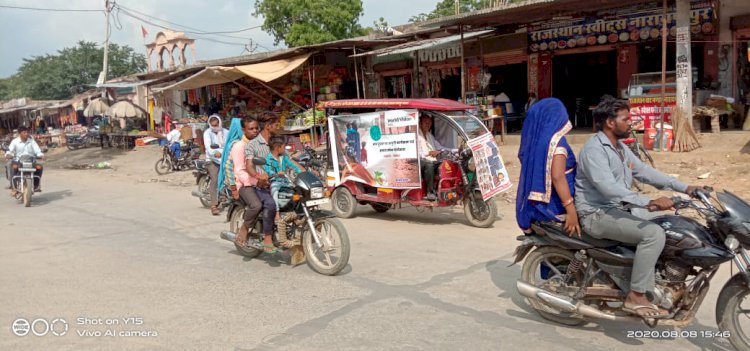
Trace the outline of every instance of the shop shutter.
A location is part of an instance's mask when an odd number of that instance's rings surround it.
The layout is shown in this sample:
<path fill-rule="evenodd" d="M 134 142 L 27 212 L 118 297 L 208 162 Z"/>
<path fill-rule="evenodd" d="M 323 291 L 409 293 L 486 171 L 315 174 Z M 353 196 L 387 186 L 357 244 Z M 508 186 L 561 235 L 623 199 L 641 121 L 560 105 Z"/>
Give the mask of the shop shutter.
<path fill-rule="evenodd" d="M 484 55 L 483 60 L 484 64 L 489 67 L 505 65 L 512 64 L 516 64 L 524 62 L 528 60 L 528 55 L 524 49 L 517 49 L 513 50 L 510 50 L 494 53 Z"/>

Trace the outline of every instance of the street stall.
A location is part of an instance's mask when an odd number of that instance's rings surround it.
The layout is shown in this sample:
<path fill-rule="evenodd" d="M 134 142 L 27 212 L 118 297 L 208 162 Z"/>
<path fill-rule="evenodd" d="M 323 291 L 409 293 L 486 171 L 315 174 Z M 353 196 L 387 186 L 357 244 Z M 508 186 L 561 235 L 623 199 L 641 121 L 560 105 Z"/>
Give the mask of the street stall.
<path fill-rule="evenodd" d="M 147 132 L 147 124 L 148 114 L 145 110 L 129 101 L 123 100 L 114 104 L 107 109 L 104 114 L 108 119 L 111 127 L 110 140 L 113 147 L 126 149 L 132 149 L 136 144 L 136 140 L 145 136 L 149 136 L 149 132 Z"/>

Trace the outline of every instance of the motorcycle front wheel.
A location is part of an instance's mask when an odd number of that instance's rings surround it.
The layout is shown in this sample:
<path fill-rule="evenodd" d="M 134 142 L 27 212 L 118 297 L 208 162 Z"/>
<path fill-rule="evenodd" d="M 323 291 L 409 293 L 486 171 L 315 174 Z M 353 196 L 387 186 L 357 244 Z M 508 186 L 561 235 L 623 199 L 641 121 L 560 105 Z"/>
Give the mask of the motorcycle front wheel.
<path fill-rule="evenodd" d="M 547 246 L 538 248 L 533 251 L 525 258 L 522 269 L 522 281 L 537 287 L 543 287 L 551 285 L 562 284 L 563 277 L 566 275 L 567 269 L 574 256 L 573 252 L 559 248 Z M 570 326 L 577 326 L 586 322 L 578 315 L 559 311 L 548 306 L 537 300 L 531 299 L 527 299 L 533 308 L 544 318 L 551 321 Z M 575 278 L 577 283 L 581 283 L 582 279 L 580 272 Z"/>
<path fill-rule="evenodd" d="M 155 169 L 156 173 L 160 175 L 164 175 L 169 173 L 172 172 L 172 161 L 167 158 L 162 158 L 157 161 L 155 165 Z"/>
<path fill-rule="evenodd" d="M 25 188 L 24 186 L 23 197 L 23 202 L 25 207 L 30 207 L 32 195 L 34 191 L 34 179 L 30 177 L 24 180 Z"/>
<path fill-rule="evenodd" d="M 748 298 L 750 295 L 750 290 L 741 275 L 735 275 L 721 290 L 717 301 L 716 312 L 716 316 L 718 327 L 722 334 L 726 333 L 730 342 L 737 350 L 744 351 L 750 351 L 750 318 L 750 302 Z"/>
<path fill-rule="evenodd" d="M 480 228 L 489 228 L 495 221 L 497 217 L 497 205 L 493 197 L 485 201 L 482 200 L 481 194 L 476 193 L 474 196 L 476 197 L 476 204 L 468 193 L 464 201 L 464 213 L 467 220 L 472 226 Z"/>
<path fill-rule="evenodd" d="M 315 222 L 315 228 L 320 238 L 322 246 L 318 247 L 313 237 L 312 231 L 308 228 L 304 229 L 302 240 L 303 248 L 308 266 L 314 271 L 320 274 L 332 276 L 338 274 L 347 266 L 350 255 L 350 243 L 346 229 L 338 218 L 325 218 Z"/>
<path fill-rule="evenodd" d="M 209 187 L 210 181 L 207 176 L 201 176 L 198 181 L 197 184 L 198 192 L 203 195 L 209 195 Z M 209 208 L 211 206 L 210 199 L 203 196 L 199 197 L 201 203 L 205 208 Z"/>

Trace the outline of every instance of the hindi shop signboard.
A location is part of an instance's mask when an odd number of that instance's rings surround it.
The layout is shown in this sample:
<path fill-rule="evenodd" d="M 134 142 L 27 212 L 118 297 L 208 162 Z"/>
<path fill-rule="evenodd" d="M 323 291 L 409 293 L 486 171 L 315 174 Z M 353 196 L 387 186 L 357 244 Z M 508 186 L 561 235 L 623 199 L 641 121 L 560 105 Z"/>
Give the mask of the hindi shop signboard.
<path fill-rule="evenodd" d="M 540 52 L 562 50 L 572 48 L 629 42 L 631 43 L 659 39 L 661 33 L 663 10 L 656 5 L 649 9 L 637 9 L 633 8 L 621 9 L 614 13 L 600 18 L 582 18 L 563 21 L 549 22 L 528 28 L 529 46 L 530 52 Z M 711 0 L 691 3 L 691 23 L 690 30 L 693 35 L 706 34 L 711 34 L 715 32 L 713 5 Z M 667 18 L 670 38 L 674 38 L 677 33 L 675 17 L 675 9 L 673 5 L 668 11 Z"/>
<path fill-rule="evenodd" d="M 632 97 L 629 99 L 630 109 L 630 117 L 632 124 L 632 129 L 639 131 L 643 131 L 649 128 L 653 128 L 659 123 L 661 116 L 661 106 L 662 100 L 661 96 L 656 96 L 652 97 Z M 666 95 L 664 100 L 665 110 L 664 119 L 665 123 L 669 123 L 672 110 L 676 105 L 676 99 L 675 95 Z"/>
<path fill-rule="evenodd" d="M 417 150 L 417 131 L 419 114 L 417 110 L 390 110 L 379 112 L 329 117 L 329 129 L 332 141 L 331 146 L 336 177 L 336 185 L 349 180 L 366 184 L 375 187 L 403 189 L 421 188 L 419 161 Z"/>

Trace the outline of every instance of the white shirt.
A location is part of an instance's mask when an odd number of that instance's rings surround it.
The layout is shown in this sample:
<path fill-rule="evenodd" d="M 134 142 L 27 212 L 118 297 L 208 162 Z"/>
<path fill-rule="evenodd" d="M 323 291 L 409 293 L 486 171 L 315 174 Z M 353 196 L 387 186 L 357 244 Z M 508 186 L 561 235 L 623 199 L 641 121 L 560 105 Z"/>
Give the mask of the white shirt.
<path fill-rule="evenodd" d="M 502 105 L 505 109 L 505 113 L 508 114 L 513 114 L 514 110 L 508 95 L 503 92 L 495 96 L 494 102 L 502 104 Z"/>
<path fill-rule="evenodd" d="M 6 155 L 11 156 L 18 158 L 22 156 L 28 156 L 43 157 L 41 150 L 37 143 L 30 137 L 25 141 L 26 142 L 22 141 L 20 137 L 18 137 L 13 140 L 9 146 L 9 149 L 6 153 Z"/>
<path fill-rule="evenodd" d="M 167 134 L 167 139 L 170 144 L 173 143 L 179 143 L 180 141 L 181 133 L 179 129 L 174 129 Z"/>
<path fill-rule="evenodd" d="M 426 159 L 430 161 L 436 161 L 436 158 L 428 155 L 430 151 L 441 151 L 445 149 L 434 137 L 431 133 L 427 132 L 424 138 L 421 128 L 418 133 L 419 150 L 418 150 L 420 157 Z"/>

